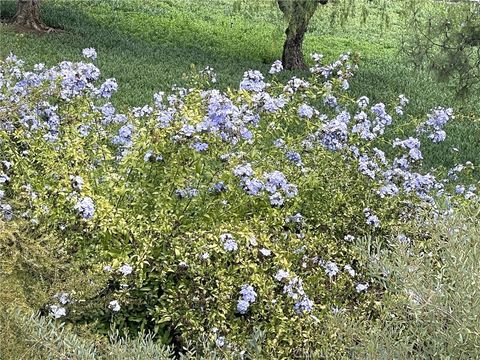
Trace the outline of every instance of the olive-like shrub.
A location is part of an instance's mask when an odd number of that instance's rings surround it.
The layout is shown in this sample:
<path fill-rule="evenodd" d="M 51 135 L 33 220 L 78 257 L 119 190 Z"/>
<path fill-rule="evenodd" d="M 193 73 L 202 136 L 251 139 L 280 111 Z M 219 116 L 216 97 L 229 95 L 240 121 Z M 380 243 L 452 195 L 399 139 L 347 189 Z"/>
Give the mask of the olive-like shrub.
<path fill-rule="evenodd" d="M 348 53 L 332 64 L 323 64 L 321 56 L 315 54 L 309 79 L 293 78 L 283 84 L 277 77 L 282 63 L 273 63 L 269 83 L 259 71 L 247 70 L 239 87 L 222 92 L 211 88 L 215 74 L 208 68 L 192 78 L 192 86 L 154 95 L 153 103 L 121 113 L 108 101 L 119 85 L 112 78 L 100 83 L 100 72 L 95 66 L 96 50 L 86 48 L 83 54 L 93 62 L 63 62 L 50 69 L 38 63 L 31 72 L 13 54 L 0 63 L 0 87 L 1 211 L 5 220 L 28 222 L 32 234 L 50 234 L 63 240 L 62 249 L 73 256 L 86 274 L 99 274 L 90 283 L 101 291 L 84 298 L 82 289 L 69 289 L 55 294 L 45 310 L 61 321 L 93 324 L 99 332 L 107 333 L 112 327 L 131 334 L 149 330 L 163 341 L 181 346 L 185 339 L 203 338 L 218 348 L 233 352 L 256 331 L 263 333 L 265 351 L 288 357 L 300 349 L 326 342 L 322 318 L 338 311 L 347 312 L 357 319 L 374 316 L 381 307 L 382 285 L 362 272 L 364 264 L 351 243 L 357 238 L 396 236 L 401 229 L 416 232 L 407 225 L 427 208 L 434 218 L 440 213 L 434 198 L 452 201 L 449 181 L 437 181 L 433 174 L 421 174 L 421 139 L 438 142 L 445 138 L 444 126 L 453 116 L 451 109 L 436 108 L 424 119 L 414 119 L 420 139 L 409 136 L 389 143 L 383 136 L 390 125 L 403 116 L 409 99 L 402 95 L 393 104 L 371 104 L 366 96 L 356 100 L 348 95 L 349 81 L 357 67 Z M 456 188 L 461 197 L 475 198 L 475 188 Z"/>

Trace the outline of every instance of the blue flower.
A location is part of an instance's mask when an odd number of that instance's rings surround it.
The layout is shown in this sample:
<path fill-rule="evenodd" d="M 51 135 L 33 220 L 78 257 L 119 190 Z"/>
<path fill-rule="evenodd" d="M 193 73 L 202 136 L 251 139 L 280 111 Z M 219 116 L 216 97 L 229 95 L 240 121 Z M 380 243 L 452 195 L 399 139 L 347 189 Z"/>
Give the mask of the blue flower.
<path fill-rule="evenodd" d="M 97 53 L 95 49 L 93 48 L 86 48 L 82 50 L 82 53 L 84 57 L 89 58 L 93 60 L 96 60 L 97 56 Z"/>
<path fill-rule="evenodd" d="M 380 196 L 380 197 L 393 196 L 397 195 L 399 191 L 398 186 L 392 183 L 388 183 L 383 186 L 382 186 L 378 192 Z"/>
<path fill-rule="evenodd" d="M 282 139 L 281 138 L 274 140 L 273 143 L 275 147 L 281 148 L 285 146 L 285 141 Z"/>
<path fill-rule="evenodd" d="M 148 150 L 145 154 L 143 159 L 145 163 L 146 162 L 149 162 L 153 161 L 154 157 L 153 151 L 152 150 Z"/>
<path fill-rule="evenodd" d="M 403 184 L 404 190 L 407 192 L 415 191 L 415 192 L 419 197 L 424 198 L 430 190 L 434 188 L 437 182 L 434 176 L 430 174 L 423 175 L 416 173 L 408 173 L 408 174 Z"/>
<path fill-rule="evenodd" d="M 365 208 L 363 211 L 365 215 L 366 219 L 366 223 L 375 227 L 379 227 L 380 225 L 380 221 L 378 217 L 372 213 L 370 209 L 369 208 Z"/>
<path fill-rule="evenodd" d="M 132 124 L 126 124 L 121 127 L 117 136 L 113 138 L 112 142 L 117 145 L 122 145 L 126 147 L 130 147 L 132 144 L 132 140 L 133 132 L 134 128 Z"/>
<path fill-rule="evenodd" d="M 421 152 L 418 148 L 414 148 L 409 150 L 409 156 L 414 160 L 419 160 L 423 159 L 423 157 Z"/>
<path fill-rule="evenodd" d="M 359 171 L 363 174 L 368 176 L 373 179 L 375 179 L 376 175 L 376 173 L 379 169 L 379 167 L 377 163 L 369 159 L 370 158 L 366 155 L 361 155 L 359 159 Z"/>
<path fill-rule="evenodd" d="M 337 98 L 335 96 L 331 95 L 327 95 L 324 100 L 325 105 L 329 106 L 333 108 L 335 108 L 337 105 Z"/>
<path fill-rule="evenodd" d="M 118 87 L 118 85 L 115 79 L 107 79 L 100 87 L 98 91 L 98 96 L 102 97 L 103 98 L 110 98 L 113 92 L 117 91 Z"/>
<path fill-rule="evenodd" d="M 253 139 L 253 132 L 246 128 L 241 128 L 240 130 L 240 134 L 243 139 L 245 140 L 249 140 Z"/>
<path fill-rule="evenodd" d="M 256 178 L 246 178 L 242 181 L 243 187 L 248 194 L 254 196 L 259 195 L 260 192 L 264 189 L 264 185 L 263 182 Z"/>
<path fill-rule="evenodd" d="M 133 268 L 132 266 L 128 264 L 124 264 L 117 270 L 124 276 L 126 276 L 132 273 L 133 272 Z"/>
<path fill-rule="evenodd" d="M 50 315 L 51 315 L 56 319 L 58 319 L 64 316 L 66 316 L 66 310 L 65 308 L 58 305 L 50 305 Z"/>
<path fill-rule="evenodd" d="M 220 336 L 216 339 L 215 344 L 216 342 L 216 346 L 220 347 L 220 348 L 224 346 L 225 344 L 225 338 L 224 336 Z"/>
<path fill-rule="evenodd" d="M 285 194 L 288 198 L 292 198 L 298 195 L 298 189 L 296 185 L 292 184 L 287 184 L 283 189 Z"/>
<path fill-rule="evenodd" d="M 158 122 L 158 126 L 161 128 L 165 128 L 169 126 L 173 119 L 173 114 L 174 116 L 175 110 L 173 109 L 168 109 L 168 110 L 160 112 L 157 117 Z"/>
<path fill-rule="evenodd" d="M 344 115 L 338 116 L 334 119 L 326 123 L 321 130 L 320 139 L 323 146 L 329 150 L 334 151 L 342 149 L 345 145 L 348 139 L 348 128 L 349 116 Z"/>
<path fill-rule="evenodd" d="M 256 92 L 260 92 L 264 90 L 267 84 L 263 81 L 264 77 L 263 76 L 259 71 L 255 70 L 249 70 L 244 73 L 244 75 L 243 79 L 240 84 L 240 89 L 250 91 Z"/>
<path fill-rule="evenodd" d="M 432 127 L 436 129 L 441 129 L 453 116 L 453 110 L 450 108 L 447 109 L 440 107 L 433 109 L 429 115 L 428 113 L 428 118 L 425 124 Z"/>
<path fill-rule="evenodd" d="M 348 272 L 351 277 L 355 277 L 356 273 L 355 270 L 351 267 L 352 266 L 348 264 L 344 266 L 344 270 Z"/>
<path fill-rule="evenodd" d="M 81 191 L 83 187 L 84 183 L 84 182 L 81 176 L 75 176 L 71 175 L 70 178 L 71 184 L 73 189 L 76 190 Z"/>
<path fill-rule="evenodd" d="M 401 106 L 405 106 L 409 103 L 409 99 L 408 98 L 407 99 L 405 95 L 401 94 L 400 96 L 399 94 L 399 102 Z"/>
<path fill-rule="evenodd" d="M 293 277 L 285 286 L 284 285 L 283 292 L 293 299 L 297 299 L 301 296 L 304 296 L 305 294 L 303 287 L 303 280 L 297 277 Z"/>
<path fill-rule="evenodd" d="M 164 92 L 158 92 L 153 95 L 155 106 L 160 109 L 163 108 L 163 101 L 165 94 Z"/>
<path fill-rule="evenodd" d="M 359 293 L 367 290 L 369 286 L 368 283 L 362 284 L 363 283 L 358 283 L 356 286 L 356 292 Z"/>
<path fill-rule="evenodd" d="M 262 95 L 262 99 L 264 102 L 263 109 L 268 112 L 273 113 L 284 107 L 286 104 L 286 99 L 281 96 L 277 98 L 273 97 L 266 93 L 261 93 Z"/>
<path fill-rule="evenodd" d="M 402 140 L 399 139 L 395 139 L 393 143 L 393 147 L 397 147 L 398 146 L 404 149 L 408 149 L 419 148 L 420 146 L 420 142 L 419 140 L 415 138 L 409 137 L 408 139 Z"/>
<path fill-rule="evenodd" d="M 237 303 L 237 311 L 241 314 L 246 314 L 250 305 L 251 304 L 247 301 L 240 299 L 239 299 Z"/>
<path fill-rule="evenodd" d="M 219 183 L 215 183 L 209 190 L 212 192 L 217 194 L 228 190 L 227 186 L 223 183 L 225 182 L 217 182 Z"/>
<path fill-rule="evenodd" d="M 357 101 L 357 104 L 360 109 L 366 109 L 368 107 L 369 103 L 369 98 L 365 96 L 361 96 Z"/>
<path fill-rule="evenodd" d="M 309 88 L 311 86 L 310 85 L 307 81 L 294 77 L 292 79 L 288 81 L 287 85 L 284 87 L 284 91 L 292 94 L 300 90 L 304 90 Z"/>
<path fill-rule="evenodd" d="M 337 275 L 338 272 L 340 271 L 336 263 L 329 261 L 325 264 L 325 269 L 326 273 L 330 278 Z"/>
<path fill-rule="evenodd" d="M 299 213 L 297 213 L 297 214 L 289 216 L 285 219 L 286 223 L 292 223 L 301 224 L 304 220 L 303 216 Z"/>
<path fill-rule="evenodd" d="M 298 113 L 299 117 L 304 117 L 310 119 L 313 117 L 314 113 L 314 109 L 310 106 L 306 104 L 302 104 L 298 109 Z"/>
<path fill-rule="evenodd" d="M 240 314 L 244 314 L 247 312 L 250 305 L 255 302 L 257 295 L 252 285 L 244 284 L 246 285 L 242 285 L 242 287 L 240 291 L 240 295 L 243 297 L 237 301 L 237 310 Z"/>
<path fill-rule="evenodd" d="M 109 302 L 108 308 L 115 312 L 116 312 L 120 311 L 121 307 L 120 302 L 119 304 L 118 300 L 113 300 Z"/>
<path fill-rule="evenodd" d="M 78 201 L 74 207 L 75 210 L 85 219 L 89 219 L 93 218 L 95 212 L 95 208 L 93 200 L 89 197 L 85 197 Z"/>
<path fill-rule="evenodd" d="M 191 147 L 198 152 L 203 152 L 207 150 L 209 145 L 207 143 L 201 142 L 196 142 L 192 144 Z"/>
<path fill-rule="evenodd" d="M 415 138 L 410 137 L 407 139 L 403 140 L 395 139 L 393 143 L 393 147 L 400 147 L 404 149 L 409 149 L 409 155 L 412 160 L 419 160 L 423 159 L 423 157 L 421 151 L 419 150 L 420 146 L 420 142 L 419 140 Z"/>
<path fill-rule="evenodd" d="M 348 242 L 352 242 L 356 239 L 355 238 L 353 235 L 347 234 L 346 236 L 345 234 L 344 240 Z"/>
<path fill-rule="evenodd" d="M 243 285 L 240 291 L 240 293 L 242 296 L 244 301 L 251 303 L 255 302 L 257 294 L 254 289 L 253 286 L 246 284 L 244 285 Z"/>
<path fill-rule="evenodd" d="M 196 131 L 195 127 L 191 125 L 187 124 L 185 125 L 184 125 L 180 131 L 182 134 L 188 137 L 191 137 Z"/>
<path fill-rule="evenodd" d="M 271 205 L 274 206 L 279 206 L 283 205 L 284 201 L 284 200 L 282 196 L 280 193 L 277 192 L 275 193 L 269 197 Z"/>
<path fill-rule="evenodd" d="M 298 152 L 292 151 L 287 151 L 286 156 L 288 160 L 298 165 L 302 165 L 302 160 L 301 156 Z"/>
<path fill-rule="evenodd" d="M 444 141 L 446 138 L 446 132 L 442 130 L 438 130 L 433 133 L 429 135 L 429 137 L 432 141 L 432 142 L 436 143 Z"/>
<path fill-rule="evenodd" d="M 375 155 L 381 163 L 386 164 L 387 162 L 385 154 L 383 151 L 377 148 L 373 148 Z"/>
<path fill-rule="evenodd" d="M 9 204 L 1 204 L 0 207 L 0 211 L 1 211 L 3 216 L 6 221 L 11 221 L 13 218 L 13 210 L 11 205 Z"/>
<path fill-rule="evenodd" d="M 323 58 L 323 54 L 313 53 L 310 54 L 310 55 L 312 59 L 315 63 L 320 63 Z"/>
<path fill-rule="evenodd" d="M 9 182 L 10 181 L 10 177 L 7 175 L 3 173 L 1 173 L 0 176 L 0 184 L 4 184 Z"/>
<path fill-rule="evenodd" d="M 223 243 L 224 243 L 224 250 L 231 252 L 235 251 L 238 249 L 238 245 L 231 234 L 227 233 L 223 234 L 222 234 L 220 238 Z"/>
<path fill-rule="evenodd" d="M 310 313 L 313 309 L 314 304 L 312 300 L 310 300 L 307 296 L 303 296 L 300 301 L 296 302 L 294 306 L 294 310 L 295 310 L 297 314 Z"/>
<path fill-rule="evenodd" d="M 355 134 L 359 134 L 361 138 L 365 140 L 370 141 L 376 138 L 376 134 L 372 132 L 372 123 L 368 118 L 367 114 L 366 113 L 362 111 L 354 116 L 354 118 L 357 122 L 352 128 L 351 132 Z"/>
<path fill-rule="evenodd" d="M 277 281 L 282 281 L 284 279 L 289 277 L 289 272 L 285 270 L 281 269 L 280 270 L 279 269 L 274 277 Z"/>
<path fill-rule="evenodd" d="M 367 218 L 367 224 L 372 225 L 375 227 L 378 227 L 380 224 L 380 222 L 377 216 L 375 215 L 369 215 Z"/>
<path fill-rule="evenodd" d="M 146 105 L 141 108 L 139 108 L 137 107 L 132 109 L 132 114 L 133 112 L 134 117 L 138 118 L 146 116 L 151 115 L 153 111 L 153 108 L 147 105 Z"/>
<path fill-rule="evenodd" d="M 280 60 L 276 60 L 272 65 L 269 71 L 269 74 L 275 74 L 281 72 L 283 69 L 283 65 L 281 61 Z"/>
<path fill-rule="evenodd" d="M 244 163 L 246 164 L 239 165 L 234 168 L 233 172 L 235 176 L 240 177 L 249 177 L 253 176 L 253 170 L 250 164 L 248 163 Z"/>
<path fill-rule="evenodd" d="M 272 194 L 273 194 L 278 191 L 277 190 L 285 188 L 288 184 L 287 180 L 285 176 L 282 172 L 276 170 L 272 172 L 264 174 L 264 178 L 267 180 L 267 184 L 265 185 L 265 189 Z"/>

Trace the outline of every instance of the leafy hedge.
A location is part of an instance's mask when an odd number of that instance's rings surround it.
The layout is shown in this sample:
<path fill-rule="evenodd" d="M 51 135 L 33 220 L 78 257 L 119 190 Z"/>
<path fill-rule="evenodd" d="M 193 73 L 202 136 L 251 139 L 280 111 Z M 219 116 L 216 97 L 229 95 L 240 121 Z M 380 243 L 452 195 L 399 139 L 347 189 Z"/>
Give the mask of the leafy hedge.
<path fill-rule="evenodd" d="M 64 62 L 49 70 L 39 64 L 30 72 L 13 54 L 0 63 L 0 145 L 3 169 L 1 210 L 6 221 L 26 221 L 29 233 L 50 235 L 62 240 L 57 250 L 69 254 L 76 269 L 86 278 L 82 286 L 56 292 L 43 310 L 61 321 L 88 325 L 104 335 L 113 329 L 135 336 L 140 331 L 153 332 L 159 341 L 175 345 L 178 352 L 188 339 L 205 337 L 205 343 L 235 354 L 255 334 L 263 334 L 263 351 L 285 358 L 305 348 L 326 344 L 335 331 L 324 322 L 334 313 L 346 311 L 359 320 L 378 316 L 382 306 L 383 280 L 367 275 L 365 262 L 352 240 L 369 237 L 387 240 L 400 234 L 402 239 L 418 236 L 422 229 L 414 226 L 423 215 L 435 219 L 444 211 L 435 204 L 444 204 L 449 210 L 455 203 L 476 198 L 474 186 L 453 185 L 450 179 L 439 181 L 434 175 L 418 172 L 422 157 L 420 139 L 437 142 L 445 140 L 444 125 L 453 118 L 452 109 L 435 108 L 423 119 L 411 119 L 421 139 L 406 137 L 389 144 L 382 139 L 391 124 L 407 111 L 408 99 L 402 95 L 393 104 L 370 104 L 368 98 L 353 99 L 348 96 L 349 81 L 357 67 L 348 53 L 332 64 L 323 64 L 321 56 L 314 53 L 310 79 L 291 78 L 285 85 L 275 78 L 282 66 L 278 61 L 272 66 L 269 83 L 259 71 L 246 71 L 239 88 L 221 92 L 211 88 L 216 75 L 208 68 L 192 77 L 190 88 L 174 88 L 169 94 L 157 93 L 152 104 L 120 114 L 108 101 L 119 85 L 111 78 L 99 84 L 100 72 L 95 66 L 96 50 L 84 49 L 84 55 L 94 62 L 81 63 Z M 452 169 L 451 178 L 471 164 Z"/>

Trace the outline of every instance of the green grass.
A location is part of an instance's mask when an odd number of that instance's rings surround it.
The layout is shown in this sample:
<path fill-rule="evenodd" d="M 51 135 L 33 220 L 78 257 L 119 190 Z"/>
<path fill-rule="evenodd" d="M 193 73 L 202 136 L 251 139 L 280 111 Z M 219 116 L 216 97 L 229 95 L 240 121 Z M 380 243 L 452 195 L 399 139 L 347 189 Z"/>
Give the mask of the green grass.
<path fill-rule="evenodd" d="M 121 89 L 113 101 L 120 106 L 137 106 L 150 101 L 155 92 L 168 89 L 174 84 L 181 85 L 185 83 L 184 74 L 188 74 L 193 63 L 199 69 L 209 65 L 218 72 L 220 88 L 237 87 L 244 71 L 253 68 L 266 72 L 272 62 L 280 57 L 283 43 L 284 21 L 273 0 L 254 1 L 212 0 L 45 0 L 42 11 L 45 22 L 54 27 L 61 28 L 64 32 L 39 36 L 32 34 L 18 34 L 4 26 L 0 28 L 0 58 L 12 52 L 31 63 L 42 62 L 52 65 L 62 60 L 81 60 L 81 49 L 94 46 L 99 54 L 98 64 L 105 77 L 116 77 Z M 355 9 L 356 15 L 342 27 L 338 24 L 334 25 L 329 21 L 336 7 L 330 5 L 319 8 L 311 24 L 304 45 L 305 53 L 322 52 L 329 60 L 346 51 L 360 52 L 363 61 L 351 89 L 353 96 L 367 95 L 374 101 L 390 102 L 403 92 L 411 99 L 410 114 L 420 117 L 436 105 L 451 106 L 463 114 L 479 114 L 478 95 L 462 100 L 456 99 L 448 84 L 437 82 L 427 71 L 418 71 L 408 66 L 398 50 L 403 33 L 401 19 L 395 6 L 389 12 L 389 25 L 385 27 L 381 18 L 382 11 L 373 5 L 368 6 L 369 18 L 364 24 L 361 20 L 362 7 Z M 460 118 L 448 128 L 449 138 L 444 144 L 424 147 L 426 166 L 450 167 L 457 161 L 473 161 L 479 157 L 480 126 L 478 121 Z M 14 13 L 14 0 L 0 2 L 0 15 L 5 19 Z M 451 151 L 452 146 L 458 148 L 459 152 Z"/>

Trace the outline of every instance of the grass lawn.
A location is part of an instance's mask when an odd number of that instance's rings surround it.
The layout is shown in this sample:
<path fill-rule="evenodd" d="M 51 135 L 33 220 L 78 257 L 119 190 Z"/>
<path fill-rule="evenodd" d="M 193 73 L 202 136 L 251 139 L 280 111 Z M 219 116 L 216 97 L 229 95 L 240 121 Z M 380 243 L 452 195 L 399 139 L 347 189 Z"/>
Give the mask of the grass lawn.
<path fill-rule="evenodd" d="M 5 26 L 0 27 L 0 58 L 11 52 L 31 63 L 44 62 L 49 66 L 63 60 L 81 60 L 81 50 L 86 47 L 95 47 L 99 53 L 98 64 L 105 77 L 115 77 L 121 86 L 113 102 L 120 106 L 136 106 L 149 102 L 155 92 L 184 83 L 184 74 L 190 73 L 192 63 L 199 69 L 209 65 L 218 72 L 218 86 L 222 88 L 237 86 L 245 70 L 252 68 L 266 72 L 272 62 L 280 57 L 283 43 L 284 23 L 281 13 L 272 1 L 195 0 L 44 0 L 43 19 L 51 26 L 66 30 L 62 32 L 40 36 L 32 34 L 18 34 Z M 369 19 L 365 24 L 360 21 L 362 9 L 356 9 L 357 16 L 344 26 L 332 25 L 330 20 L 334 5 L 319 8 L 312 22 L 304 44 L 305 53 L 320 52 L 332 60 L 345 51 L 359 52 L 363 59 L 358 75 L 352 84 L 351 94 L 355 96 L 367 95 L 374 101 L 392 102 L 401 92 L 411 99 L 410 115 L 423 116 L 431 108 L 438 105 L 454 107 L 459 115 L 456 122 L 449 125 L 447 142 L 423 148 L 426 166 L 450 167 L 457 162 L 474 161 L 480 156 L 480 123 L 477 115 L 480 111 L 479 96 L 472 95 L 468 100 L 456 100 L 448 84 L 438 82 L 427 72 L 414 70 L 406 64 L 398 50 L 403 35 L 400 17 L 393 8 L 389 13 L 389 25 L 385 27 L 380 19 L 380 10 L 369 6 Z M 0 4 L 0 13 L 3 18 L 9 18 L 14 12 L 15 0 L 3 0 Z M 402 130 L 400 125 L 393 131 L 392 136 L 400 136 Z"/>

